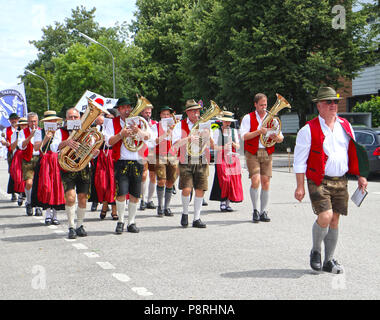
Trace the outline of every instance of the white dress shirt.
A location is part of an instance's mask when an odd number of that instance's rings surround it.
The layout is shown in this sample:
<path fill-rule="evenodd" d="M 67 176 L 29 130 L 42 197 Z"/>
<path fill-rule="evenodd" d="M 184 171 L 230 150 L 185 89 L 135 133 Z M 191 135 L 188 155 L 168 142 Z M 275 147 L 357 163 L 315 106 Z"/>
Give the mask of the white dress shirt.
<path fill-rule="evenodd" d="M 132 152 L 125 147 L 123 142 L 121 145 L 120 152 L 120 159 L 118 160 L 142 160 L 142 158 L 139 153 L 140 152 Z M 114 137 L 115 133 L 113 125 L 113 121 L 108 121 L 104 123 L 104 125 L 103 132 L 106 144 L 109 146 L 109 140 L 113 135 Z M 148 147 L 151 145 L 152 141 L 152 130 L 148 125 L 147 132 L 148 132 L 150 137 L 149 139 L 144 141 L 148 146 Z M 120 117 L 120 122 L 121 128 L 124 128 L 125 123 Z"/>
<path fill-rule="evenodd" d="M 243 138 L 245 134 L 251 132 L 251 125 L 250 114 L 248 114 L 243 117 L 240 128 L 240 134 L 242 138 Z M 257 112 L 258 111 L 254 111 L 258 122 L 258 128 L 255 130 L 257 130 L 261 129 L 262 123 L 263 121 Z M 265 148 L 262 144 L 259 138 L 259 148 Z"/>
<path fill-rule="evenodd" d="M 41 142 L 42 140 L 42 134 L 41 129 L 38 128 L 33 136 L 30 141 L 33 145 L 37 142 Z M 18 140 L 17 145 L 20 150 L 24 150 L 28 147 L 26 145 L 25 148 L 22 148 L 22 144 L 25 139 L 26 139 L 25 137 L 24 130 L 21 130 L 18 135 Z M 33 147 L 33 156 L 39 155 L 39 150 L 35 151 Z"/>
<path fill-rule="evenodd" d="M 333 177 L 339 177 L 344 175 L 348 170 L 348 147 L 350 138 L 343 128 L 341 124 L 343 121 L 338 118 L 335 122 L 333 131 L 327 126 L 324 119 L 318 116 L 322 131 L 325 137 L 323 144 L 323 152 L 328 156 L 325 168 L 325 175 Z M 294 160 L 293 167 L 295 173 L 306 173 L 307 163 L 311 146 L 311 133 L 310 126 L 307 124 L 300 129 L 297 135 L 296 144 L 294 152 Z M 351 131 L 354 133 L 350 124 Z"/>

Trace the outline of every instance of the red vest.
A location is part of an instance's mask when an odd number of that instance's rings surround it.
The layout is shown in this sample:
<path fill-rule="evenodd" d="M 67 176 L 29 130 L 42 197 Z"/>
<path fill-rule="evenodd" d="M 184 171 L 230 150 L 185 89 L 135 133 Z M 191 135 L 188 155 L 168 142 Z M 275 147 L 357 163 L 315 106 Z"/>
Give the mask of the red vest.
<path fill-rule="evenodd" d="M 6 141 L 10 143 L 11 144 L 11 138 L 13 134 L 12 126 L 8 127 L 7 126 L 6 133 Z M 11 145 L 8 147 L 7 148 L 9 153 L 11 153 L 12 152 L 11 147 Z"/>
<path fill-rule="evenodd" d="M 171 149 L 172 142 L 173 141 L 164 139 L 155 147 L 155 154 L 158 155 L 164 156 L 168 154 Z M 158 134 L 158 138 L 164 134 L 165 134 L 165 131 L 163 130 L 162 126 L 158 121 L 156 124 Z"/>
<path fill-rule="evenodd" d="M 23 152 L 22 156 L 24 160 L 28 162 L 31 161 L 33 154 L 33 149 L 34 145 L 30 142 L 29 142 L 25 150 L 21 151 Z M 24 129 L 23 130 L 26 140 L 30 135 L 30 128 L 28 127 Z"/>
<path fill-rule="evenodd" d="M 260 135 L 257 136 L 249 140 L 245 140 L 244 145 L 245 150 L 249 152 L 253 155 L 257 153 L 259 147 L 259 143 Z M 250 115 L 250 132 L 256 131 L 259 125 L 259 124 L 256 117 L 256 112 L 252 112 L 248 115 Z M 274 152 L 275 148 L 273 145 L 272 147 L 266 148 L 268 155 L 272 154 Z"/>
<path fill-rule="evenodd" d="M 323 149 L 323 144 L 325 137 L 322 130 L 320 125 L 319 118 L 317 117 L 308 122 L 310 128 L 311 134 L 311 146 L 309 156 L 307 162 L 306 178 L 314 181 L 316 185 L 320 185 L 324 176 L 325 170 L 325 166 L 328 158 Z M 340 123 L 345 131 L 351 138 L 349 143 L 348 150 L 348 156 L 349 160 L 348 167 L 348 173 L 355 175 L 360 175 L 359 168 L 359 163 L 358 159 L 355 145 L 353 141 L 353 134 L 350 127 L 349 123 L 345 118 L 338 118 L 344 121 Z"/>
<path fill-rule="evenodd" d="M 112 146 L 112 155 L 113 161 L 115 161 L 119 160 L 121 155 L 121 151 L 122 139 L 119 140 L 119 141 Z M 114 135 L 117 135 L 122 129 L 120 122 L 120 116 L 119 116 L 112 119 L 113 123 L 114 133 Z M 144 158 L 148 156 L 149 151 L 145 143 L 144 144 L 144 145 L 138 152 L 140 156 Z"/>
<path fill-rule="evenodd" d="M 190 132 L 189 125 L 188 127 L 187 119 L 182 119 L 181 122 L 181 139 L 183 139 L 189 136 Z M 185 156 L 187 152 L 187 144 L 185 144 L 181 146 L 178 151 L 178 155 L 180 163 L 184 164 L 188 162 L 186 161 L 185 160 Z M 210 163 L 210 149 L 208 148 L 205 149 L 205 155 L 208 163 L 209 161 Z"/>

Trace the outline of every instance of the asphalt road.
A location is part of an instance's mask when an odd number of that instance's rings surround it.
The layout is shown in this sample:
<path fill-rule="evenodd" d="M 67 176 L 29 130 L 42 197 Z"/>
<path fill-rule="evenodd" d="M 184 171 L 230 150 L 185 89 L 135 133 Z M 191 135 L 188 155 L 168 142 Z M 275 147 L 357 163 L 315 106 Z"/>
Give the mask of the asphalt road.
<path fill-rule="evenodd" d="M 344 267 L 345 273 L 341 275 L 313 272 L 309 266 L 309 254 L 311 247 L 311 230 L 315 217 L 312 213 L 308 195 L 301 204 L 294 199 L 295 175 L 286 167 L 287 159 L 282 157 L 282 164 L 276 160 L 271 184 L 269 214 L 272 222 L 252 224 L 252 207 L 249 197 L 249 183 L 247 170 L 243 171 L 244 202 L 232 205 L 235 211 L 231 213 L 219 212 L 219 203 L 209 201 L 209 205 L 202 210 L 202 220 L 207 223 L 207 229 L 185 228 L 180 227 L 181 206 L 180 193 L 175 194 L 172 201 L 174 217 L 157 218 L 155 210 L 138 211 L 137 226 L 141 229 L 139 234 L 125 233 L 119 236 L 114 233 L 116 222 L 111 220 L 109 213 L 105 220 L 100 221 L 98 212 L 91 212 L 89 202 L 84 225 L 88 233 L 87 237 L 68 241 L 67 236 L 67 218 L 63 211 L 59 212 L 60 226 L 44 226 L 44 217 L 26 216 L 24 207 L 18 207 L 5 192 L 8 178 L 6 161 L 0 160 L 0 269 L 1 275 L 0 300 L 53 300 L 102 299 L 145 300 L 148 306 L 154 300 L 284 300 L 311 300 L 380 299 L 380 265 L 379 247 L 380 239 L 380 178 L 369 182 L 369 195 L 359 209 L 350 200 L 348 216 L 341 219 L 336 258 Z M 356 180 L 349 180 L 350 195 L 356 188 Z M 211 165 L 209 181 L 210 188 L 215 172 Z M 189 220 L 192 221 L 193 207 L 191 203 Z"/>

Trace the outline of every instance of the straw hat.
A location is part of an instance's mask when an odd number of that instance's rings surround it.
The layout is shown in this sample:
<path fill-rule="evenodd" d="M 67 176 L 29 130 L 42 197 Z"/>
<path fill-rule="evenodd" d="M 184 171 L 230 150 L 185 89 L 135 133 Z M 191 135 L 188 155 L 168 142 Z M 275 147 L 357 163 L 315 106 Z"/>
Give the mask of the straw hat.
<path fill-rule="evenodd" d="M 195 101 L 194 99 L 191 99 L 186 101 L 185 110 L 186 111 L 197 109 L 202 109 L 202 106 L 196 102 Z"/>
<path fill-rule="evenodd" d="M 26 124 L 27 126 L 28 122 L 27 119 L 24 117 L 23 117 L 19 118 L 19 120 L 18 125 L 22 125 Z"/>
<path fill-rule="evenodd" d="M 50 111 L 45 111 L 44 114 L 44 118 L 40 120 L 42 122 L 51 120 L 55 120 L 62 121 L 62 118 L 58 117 L 56 113 L 56 111 L 52 110 L 48 110 Z"/>
<path fill-rule="evenodd" d="M 217 119 L 220 120 L 224 121 L 228 121 L 232 122 L 237 120 L 233 118 L 234 114 L 234 113 L 228 111 L 224 111 L 219 115 L 221 116 L 217 116 Z"/>

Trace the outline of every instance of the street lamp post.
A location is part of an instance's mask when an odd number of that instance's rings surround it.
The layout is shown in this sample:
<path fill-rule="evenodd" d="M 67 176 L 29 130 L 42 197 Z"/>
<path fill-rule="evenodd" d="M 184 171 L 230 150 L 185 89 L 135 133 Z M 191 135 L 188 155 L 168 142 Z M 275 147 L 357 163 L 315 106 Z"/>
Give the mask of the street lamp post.
<path fill-rule="evenodd" d="M 27 69 L 25 69 L 26 72 L 38 77 L 44 81 L 46 86 L 47 96 L 47 106 L 48 110 L 50 109 L 49 104 L 49 95 L 48 86 L 47 82 L 42 76 L 38 75 L 35 73 Z"/>
<path fill-rule="evenodd" d="M 111 51 L 105 46 L 97 41 L 86 35 L 80 32 L 79 31 L 79 35 L 83 37 L 91 42 L 92 42 L 101 46 L 107 50 L 110 54 L 112 58 L 113 70 L 113 97 L 115 100 L 116 96 L 115 78 L 115 66 L 114 57 Z"/>

